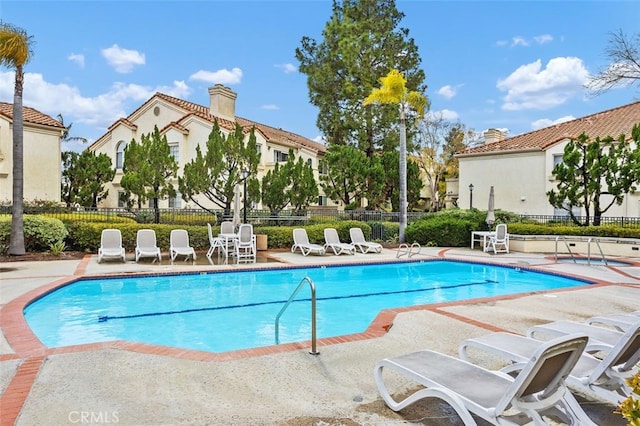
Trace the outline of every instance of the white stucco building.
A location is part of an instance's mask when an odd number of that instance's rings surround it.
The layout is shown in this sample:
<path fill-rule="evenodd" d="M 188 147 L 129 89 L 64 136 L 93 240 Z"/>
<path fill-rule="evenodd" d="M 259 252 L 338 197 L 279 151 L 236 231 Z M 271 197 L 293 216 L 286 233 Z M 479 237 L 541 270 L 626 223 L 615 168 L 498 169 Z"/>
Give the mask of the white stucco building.
<path fill-rule="evenodd" d="M 290 148 L 293 148 L 296 158 L 301 157 L 313 167 L 317 183 L 319 172 L 318 168 L 319 160 L 325 153 L 325 146 L 302 136 L 234 115 L 237 94 L 227 87 L 218 84 L 209 88 L 210 101 L 209 106 L 203 106 L 160 93 L 156 94 L 125 118 L 120 119 L 111 125 L 106 133 L 94 142 L 88 149 L 100 153 L 104 153 L 111 157 L 112 163 L 116 168 L 116 174 L 112 183 L 108 186 L 109 194 L 99 207 L 117 207 L 119 203 L 119 194 L 122 190 L 120 184 L 125 147 L 133 139 L 140 142 L 142 134 L 150 134 L 156 125 L 162 135 L 166 135 L 173 154 L 179 165 L 178 174 L 182 171 L 184 165 L 194 159 L 198 144 L 204 155 L 206 151 L 206 143 L 215 121 L 217 121 L 222 131 L 228 133 L 234 131 L 236 122 L 245 128 L 255 127 L 257 144 L 261 154 L 261 160 L 258 169 L 258 179 L 260 179 L 279 162 L 285 162 Z M 174 199 L 160 201 L 160 207 L 195 207 L 185 202 L 179 195 Z M 318 205 L 333 205 L 332 201 L 322 196 L 318 200 Z M 210 204 L 203 197 L 200 201 L 205 205 Z"/>
<path fill-rule="evenodd" d="M 629 141 L 633 126 L 640 123 L 640 101 L 630 104 L 523 134 L 507 138 L 499 131 L 491 129 L 485 133 L 485 143 L 457 154 L 460 170 L 457 192 L 458 206 L 468 210 L 472 201 L 475 208 L 487 210 L 490 187 L 493 186 L 495 191 L 495 208 L 527 215 L 566 215 L 567 211 L 556 209 L 548 202 L 546 193 L 558 186 L 552 173 L 555 163 L 562 161 L 563 149 L 571 138 L 576 138 L 584 132 L 593 140 L 597 137 L 611 136 L 615 139 L 624 133 Z M 623 204 L 619 206 L 615 205 L 606 212 L 606 216 L 640 217 L 640 195 L 636 194 L 626 194 Z M 473 192 L 468 188 L 473 184 Z"/>
<path fill-rule="evenodd" d="M 23 106 L 23 196 L 24 202 L 37 201 L 61 202 L 61 139 L 65 130 L 63 124 L 49 116 L 27 106 Z M 13 104 L 0 101 L 0 202 L 10 204 L 12 199 L 13 189 Z"/>

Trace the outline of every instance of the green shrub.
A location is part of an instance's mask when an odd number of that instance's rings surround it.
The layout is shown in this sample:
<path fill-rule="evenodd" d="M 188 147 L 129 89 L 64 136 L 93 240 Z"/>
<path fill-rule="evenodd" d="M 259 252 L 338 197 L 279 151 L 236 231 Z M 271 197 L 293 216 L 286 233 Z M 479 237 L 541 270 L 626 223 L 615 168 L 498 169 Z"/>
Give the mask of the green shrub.
<path fill-rule="evenodd" d="M 67 229 L 61 220 L 40 215 L 23 215 L 23 221 L 24 225 L 23 227 L 25 250 L 29 252 L 48 251 L 51 246 L 64 241 L 68 234 Z M 8 249 L 11 231 L 11 216 L 3 214 L 0 218 L 0 246 Z"/>
<path fill-rule="evenodd" d="M 368 222 L 368 224 L 371 228 L 371 234 L 369 235 L 365 234 L 365 239 L 372 239 L 372 236 L 380 236 L 380 240 L 383 241 L 393 242 L 397 241 L 399 233 L 399 223 L 395 222 Z"/>
<path fill-rule="evenodd" d="M 472 221 L 459 218 L 447 218 L 443 216 L 434 216 L 428 220 L 421 220 L 413 223 L 406 228 L 405 235 L 405 239 L 407 243 L 412 243 L 416 242 L 424 246 L 455 247 L 464 246 L 469 244 L 471 231 L 475 229 Z"/>
<path fill-rule="evenodd" d="M 209 248 L 208 232 L 206 226 L 181 226 L 158 224 L 120 224 L 116 225 L 101 223 L 88 223 L 79 222 L 69 225 L 68 247 L 74 250 L 90 252 L 97 252 L 100 244 L 102 229 L 115 228 L 120 230 L 122 235 L 123 245 L 127 251 L 133 251 L 136 245 L 137 231 L 140 229 L 151 229 L 155 230 L 157 243 L 161 250 L 168 251 L 170 244 L 170 233 L 172 229 L 184 229 L 188 231 L 190 244 L 197 250 L 204 250 Z"/>

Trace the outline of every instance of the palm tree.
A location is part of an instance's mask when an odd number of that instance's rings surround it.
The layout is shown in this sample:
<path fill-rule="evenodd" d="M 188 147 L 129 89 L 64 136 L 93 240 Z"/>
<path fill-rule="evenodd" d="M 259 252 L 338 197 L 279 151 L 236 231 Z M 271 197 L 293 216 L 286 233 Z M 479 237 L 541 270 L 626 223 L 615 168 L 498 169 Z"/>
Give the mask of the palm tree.
<path fill-rule="evenodd" d="M 405 122 L 407 113 L 411 107 L 417 112 L 420 118 L 424 115 L 424 111 L 427 104 L 427 100 L 425 96 L 418 92 L 414 91 L 409 92 L 406 87 L 406 81 L 402 74 L 397 70 L 393 69 L 384 77 L 380 78 L 381 87 L 373 90 L 371 94 L 364 100 L 364 106 L 372 103 L 391 104 L 399 104 L 400 120 L 399 185 L 399 200 L 400 210 L 399 233 L 399 243 L 405 243 L 405 231 L 407 224 L 407 174 L 406 151 L 406 126 Z"/>
<path fill-rule="evenodd" d="M 61 139 L 62 142 L 67 142 L 78 141 L 85 144 L 89 141 L 86 138 L 77 136 L 71 136 L 70 134 L 73 123 L 71 123 L 67 126 L 65 126 L 64 119 L 61 113 L 57 115 L 58 121 L 63 125 L 64 129 Z"/>
<path fill-rule="evenodd" d="M 13 109 L 13 171 L 12 220 L 9 250 L 10 255 L 25 255 L 23 220 L 23 159 L 24 155 L 23 148 L 23 117 L 22 113 L 23 105 L 22 101 L 24 77 L 23 67 L 31 58 L 33 54 L 32 47 L 33 39 L 22 29 L 0 21 L 0 64 L 15 70 L 15 79 Z"/>

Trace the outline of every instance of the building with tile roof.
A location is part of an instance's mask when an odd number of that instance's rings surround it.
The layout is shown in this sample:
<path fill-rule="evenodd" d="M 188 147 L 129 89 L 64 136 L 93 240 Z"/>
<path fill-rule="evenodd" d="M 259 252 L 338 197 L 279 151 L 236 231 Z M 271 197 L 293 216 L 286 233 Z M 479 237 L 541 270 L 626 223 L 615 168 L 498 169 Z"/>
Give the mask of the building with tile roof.
<path fill-rule="evenodd" d="M 313 167 L 317 182 L 320 171 L 318 167 L 320 161 L 326 150 L 324 145 L 297 134 L 234 115 L 237 94 L 225 86 L 218 84 L 209 88 L 210 106 L 200 105 L 161 93 L 156 93 L 127 117 L 119 119 L 108 128 L 107 132 L 93 143 L 88 149 L 109 155 L 116 168 L 116 174 L 110 188 L 108 197 L 102 201 L 100 207 L 116 207 L 121 204 L 119 193 L 123 191 L 120 185 L 125 146 L 133 139 L 140 141 L 142 135 L 150 134 L 156 125 L 161 134 L 166 136 L 175 157 L 179 162 L 179 174 L 184 165 L 192 160 L 195 156 L 197 145 L 204 152 L 213 124 L 217 121 L 222 131 L 228 134 L 234 130 L 237 123 L 248 131 L 254 127 L 261 158 L 258 170 L 258 179 L 260 179 L 279 162 L 285 162 L 290 148 L 296 157 L 301 157 Z M 179 195 L 174 199 L 161 201 L 160 207 L 197 207 L 186 202 Z M 322 195 L 318 201 L 319 205 L 334 205 Z M 208 202 L 203 197 L 201 201 L 205 206 Z"/>
<path fill-rule="evenodd" d="M 64 125 L 57 120 L 30 107 L 23 106 L 23 149 L 24 155 L 23 164 L 24 182 L 23 197 L 26 202 L 33 201 L 44 201 L 61 202 L 61 142 L 65 129 Z M 13 190 L 13 104 L 0 101 L 0 203 L 11 203 Z"/>
<path fill-rule="evenodd" d="M 591 138 L 611 136 L 616 139 L 623 133 L 630 140 L 633 126 L 640 123 L 640 101 L 512 137 L 505 137 L 499 130 L 491 129 L 485 133 L 485 144 L 470 148 L 457 154 L 460 168 L 458 184 L 448 188 L 453 199 L 458 198 L 458 206 L 465 209 L 471 206 L 480 209 L 487 209 L 490 187 L 493 186 L 495 191 L 495 208 L 530 215 L 568 215 L 567 210 L 555 209 L 548 201 L 547 192 L 558 187 L 552 172 L 554 166 L 561 161 L 565 146 L 572 139 L 584 133 Z M 604 214 L 607 216 L 640 217 L 640 197 L 636 194 L 627 194 L 622 205 L 615 205 Z M 576 210 L 575 214 L 585 214 Z"/>

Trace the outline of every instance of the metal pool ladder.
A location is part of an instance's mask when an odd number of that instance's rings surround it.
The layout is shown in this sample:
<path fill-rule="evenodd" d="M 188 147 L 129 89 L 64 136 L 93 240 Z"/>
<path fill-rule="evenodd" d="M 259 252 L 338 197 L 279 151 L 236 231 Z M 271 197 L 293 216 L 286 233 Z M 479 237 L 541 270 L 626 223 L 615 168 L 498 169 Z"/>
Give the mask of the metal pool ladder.
<path fill-rule="evenodd" d="M 415 242 L 410 245 L 410 246 L 406 243 L 404 243 L 400 244 L 397 250 L 396 254 L 396 258 L 400 258 L 401 257 L 406 256 L 410 259 L 413 255 L 420 254 L 421 248 L 420 244 L 416 242 Z M 418 248 L 416 252 L 412 252 L 414 248 Z"/>
<path fill-rule="evenodd" d="M 587 253 L 588 265 L 591 265 L 591 241 L 595 242 L 601 257 L 602 261 L 605 266 L 609 264 L 603 252 L 599 243 L 598 239 L 590 236 L 587 240 Z M 577 263 L 577 261 L 572 251 L 571 251 L 569 243 L 566 237 L 562 236 L 557 236 L 555 240 L 555 261 L 558 262 L 558 244 L 559 240 L 563 241 L 568 252 L 570 256 L 574 263 Z"/>
<path fill-rule="evenodd" d="M 275 343 L 279 345 L 279 321 L 281 316 L 302 288 L 305 282 L 309 284 L 311 292 L 311 341 L 312 347 L 309 353 L 313 355 L 319 355 L 319 353 L 316 349 L 316 295 L 315 286 L 310 277 L 304 277 L 293 292 L 288 300 L 277 315 L 275 321 Z"/>

